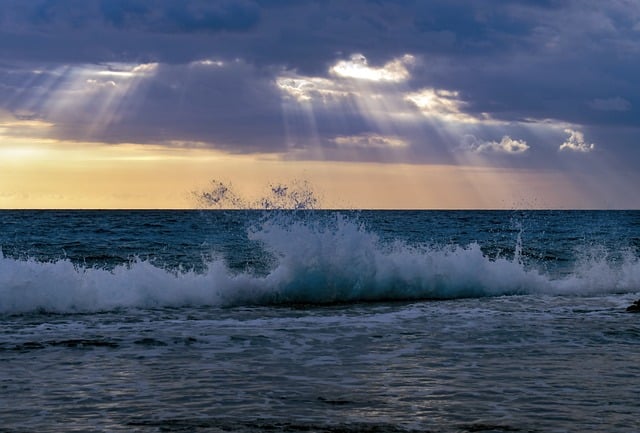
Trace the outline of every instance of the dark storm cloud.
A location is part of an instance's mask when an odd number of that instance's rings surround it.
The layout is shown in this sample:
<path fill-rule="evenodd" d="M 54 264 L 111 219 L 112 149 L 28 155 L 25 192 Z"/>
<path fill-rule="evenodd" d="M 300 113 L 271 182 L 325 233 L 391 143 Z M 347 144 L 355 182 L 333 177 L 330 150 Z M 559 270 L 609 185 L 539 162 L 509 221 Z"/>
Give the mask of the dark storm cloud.
<path fill-rule="evenodd" d="M 4 19 L 4 24 L 26 33 L 33 32 L 43 32 L 85 29 L 96 26 L 112 27 L 118 30 L 133 30 L 143 32 L 169 33 L 182 32 L 188 33 L 199 32 L 244 31 L 251 29 L 259 20 L 260 9 L 252 1 L 236 0 L 209 1 L 201 0 L 179 1 L 173 0 L 156 0 L 152 2 L 143 0 L 2 0 L 0 18 Z"/>
<path fill-rule="evenodd" d="M 207 32 L 230 31 L 246 31 L 254 27 L 259 20 L 259 8 L 251 2 L 232 0 L 217 2 L 204 1 L 196 2 L 170 1 L 165 0 L 153 2 L 138 0 L 101 0 L 100 9 L 106 22 L 119 29 L 128 29 L 135 28 L 139 30 L 157 32 Z"/>
<path fill-rule="evenodd" d="M 214 35 L 248 32 L 260 22 L 260 8 L 250 1 L 236 0 L 208 1 L 204 0 L 177 1 L 171 0 L 144 1 L 140 0 L 0 0 L 0 51 L 4 58 L 35 62 L 47 62 L 78 63 L 156 61 L 174 63 L 184 63 L 211 53 L 227 46 L 226 36 L 218 37 Z M 234 46 L 227 54 L 231 56 L 237 55 L 238 46 Z"/>
<path fill-rule="evenodd" d="M 144 79 L 129 95 L 125 94 L 118 104 L 113 118 L 102 124 L 96 113 L 112 111 L 105 99 L 111 90 L 107 84 L 104 91 L 98 91 L 84 102 L 84 109 L 70 113 L 66 110 L 56 110 L 55 103 L 47 117 L 57 124 L 56 131 L 58 137 L 66 139 L 95 140 L 113 143 L 123 142 L 156 143 L 179 146 L 212 146 L 231 152 L 270 152 L 284 150 L 283 133 L 279 94 L 272 81 L 261 77 L 254 67 L 241 61 L 235 61 L 221 67 L 204 64 L 185 66 L 160 64 L 155 69 L 152 79 Z M 107 76 L 103 82 L 108 84 L 111 78 Z M 118 76 L 112 79 L 119 84 Z M 221 82 L 225 85 L 211 85 Z"/>
<path fill-rule="evenodd" d="M 640 87 L 636 84 L 640 69 L 640 3 L 626 0 L 543 1 L 385 0 L 334 1 L 292 0 L 212 0 L 0 0 L 0 107 L 54 122 L 61 138 L 146 142 L 201 142 L 235 152 L 278 151 L 304 146 L 305 136 L 312 136 L 337 158 L 348 153 L 335 144 L 335 137 L 392 133 L 409 143 L 404 152 L 412 162 L 453 159 L 465 135 L 473 135 L 479 143 L 501 143 L 504 137 L 527 141 L 528 150 L 512 164 L 542 163 L 556 154 L 568 126 L 579 128 L 597 144 L 596 149 L 606 149 L 611 136 L 611 148 L 621 155 L 632 145 L 640 119 Z M 316 99 L 296 105 L 275 83 L 280 75 L 336 80 L 328 71 L 338 60 L 348 60 L 353 53 L 364 54 L 370 66 L 379 68 L 407 53 L 416 57 L 408 81 L 375 89 L 383 96 L 435 88 L 457 93 L 462 111 L 470 118 L 489 116 L 493 123 L 459 124 L 455 135 L 430 118 L 419 125 L 397 121 L 384 132 L 351 96 L 327 105 Z M 83 65 L 138 64 L 156 62 L 157 69 L 127 95 L 127 103 L 117 105 L 120 114 L 98 128 L 81 128 L 101 106 L 101 99 L 88 100 L 83 111 L 46 110 L 44 100 L 58 96 L 66 81 L 47 75 L 63 67 L 81 69 Z M 380 149 L 350 148 L 348 159 L 379 159 Z M 546 119 L 557 123 L 556 129 L 527 128 Z M 193 64 L 204 59 L 225 63 L 219 68 Z M 510 156 L 494 152 L 493 159 L 507 161 Z M 405 110 L 418 110 L 408 102 Z M 360 86 L 361 93 L 374 90 Z M 396 96 L 396 106 L 404 100 Z M 617 134 L 606 135 L 614 127 Z"/>

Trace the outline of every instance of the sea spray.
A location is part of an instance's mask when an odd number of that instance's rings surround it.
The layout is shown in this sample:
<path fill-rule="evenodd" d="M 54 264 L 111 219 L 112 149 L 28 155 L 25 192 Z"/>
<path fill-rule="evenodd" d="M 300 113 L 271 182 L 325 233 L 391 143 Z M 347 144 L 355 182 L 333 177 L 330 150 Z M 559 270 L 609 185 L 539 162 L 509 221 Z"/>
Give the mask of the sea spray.
<path fill-rule="evenodd" d="M 258 220 L 251 225 L 247 237 L 260 248 L 259 254 L 268 267 L 258 273 L 250 267 L 233 269 L 221 255 L 213 253 L 201 270 L 160 266 L 145 259 L 136 259 L 109 269 L 87 266 L 64 259 L 43 262 L 32 258 L 24 260 L 0 255 L 0 314 L 10 314 L 43 311 L 59 313 L 105 311 L 123 308 L 146 308 L 192 306 L 217 306 L 295 304 L 324 304 L 342 302 L 464 298 L 522 294 L 556 294 L 588 295 L 637 291 L 640 284 L 640 263 L 633 250 L 625 252 L 623 260 L 612 261 L 605 253 L 596 250 L 576 263 L 572 271 L 559 278 L 521 261 L 522 237 L 517 236 L 514 257 L 488 256 L 477 241 L 466 244 L 409 243 L 400 239 L 384 240 L 357 216 L 336 212 L 314 211 L 305 213 L 279 212 L 260 213 Z"/>
<path fill-rule="evenodd" d="M 253 200 L 243 197 L 237 193 L 231 183 L 213 179 L 206 189 L 192 192 L 196 202 L 201 208 L 230 209 L 273 210 L 292 210 L 296 211 L 318 209 L 322 206 L 318 194 L 309 182 L 305 180 L 294 180 L 288 183 L 271 183 L 258 199 Z"/>
<path fill-rule="evenodd" d="M 503 294 L 529 293 L 541 285 L 547 285 L 546 280 L 535 271 L 525 269 L 518 259 L 510 260 L 502 258 L 489 259 L 476 243 L 464 247 L 456 245 L 435 246 L 423 245 L 413 246 L 401 241 L 387 243 L 380 241 L 378 235 L 366 229 L 363 224 L 338 213 L 334 217 L 320 221 L 291 221 L 281 218 L 269 221 L 253 232 L 251 238 L 261 240 L 265 249 L 277 257 L 277 265 L 266 279 L 279 300 L 286 302 L 338 302 L 469 297 Z"/>

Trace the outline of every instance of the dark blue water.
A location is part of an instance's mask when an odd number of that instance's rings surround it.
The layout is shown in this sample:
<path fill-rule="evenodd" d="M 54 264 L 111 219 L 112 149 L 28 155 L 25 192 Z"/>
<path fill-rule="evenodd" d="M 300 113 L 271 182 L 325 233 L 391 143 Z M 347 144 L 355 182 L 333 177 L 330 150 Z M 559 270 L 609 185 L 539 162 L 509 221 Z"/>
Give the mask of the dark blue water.
<path fill-rule="evenodd" d="M 295 220 L 305 223 L 333 223 L 338 215 L 378 236 L 384 245 L 399 241 L 412 246 L 467 246 L 476 242 L 488 257 L 513 257 L 520 239 L 522 260 L 528 264 L 551 269 L 565 268 L 595 249 L 617 256 L 628 249 L 636 251 L 640 246 L 640 211 L 475 211 L 306 211 L 302 212 L 264 211 L 0 211 L 0 244 L 5 257 L 51 261 L 66 259 L 86 267 L 111 267 L 129 263 L 133 260 L 147 260 L 162 267 L 201 268 L 215 256 L 222 256 L 232 269 L 241 271 L 254 264 L 264 266 L 265 253 L 258 243 L 249 239 L 248 230 L 260 226 L 261 222 L 273 218 L 285 225 Z"/>
<path fill-rule="evenodd" d="M 640 373 L 640 320 L 624 309 L 640 295 L 640 211 L 360 211 L 0 211 L 0 430 L 5 431 L 284 431 L 402 431 L 592 431 L 638 432 L 637 408 Z"/>

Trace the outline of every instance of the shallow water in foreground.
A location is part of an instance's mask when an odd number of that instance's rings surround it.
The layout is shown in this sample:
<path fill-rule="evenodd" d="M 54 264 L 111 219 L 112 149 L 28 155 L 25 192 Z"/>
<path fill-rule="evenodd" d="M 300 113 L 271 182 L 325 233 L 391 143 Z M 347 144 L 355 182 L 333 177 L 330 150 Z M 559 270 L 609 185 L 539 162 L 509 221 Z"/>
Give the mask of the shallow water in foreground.
<path fill-rule="evenodd" d="M 0 412 L 4 431 L 372 431 L 605 431 L 634 432 L 640 427 L 637 416 L 640 369 L 640 323 L 637 316 L 623 311 L 631 295 L 584 298 L 519 296 L 410 303 L 365 304 L 299 308 L 241 307 L 229 309 L 189 308 L 113 312 L 91 315 L 24 316 L 4 321 L 0 342 L 1 377 Z"/>
<path fill-rule="evenodd" d="M 47 214 L 29 219 L 0 216 L 3 251 L 0 263 L 0 432 L 108 431 L 113 432 L 597 432 L 637 432 L 640 370 L 640 315 L 625 313 L 626 306 L 640 297 L 637 247 L 640 213 L 537 213 L 516 222 L 507 213 L 375 213 L 335 220 L 335 213 L 323 214 L 329 225 L 270 218 L 253 227 L 250 214 L 188 214 L 170 213 L 76 213 L 71 215 Z M 48 235 L 43 220 L 58 228 Z"/>

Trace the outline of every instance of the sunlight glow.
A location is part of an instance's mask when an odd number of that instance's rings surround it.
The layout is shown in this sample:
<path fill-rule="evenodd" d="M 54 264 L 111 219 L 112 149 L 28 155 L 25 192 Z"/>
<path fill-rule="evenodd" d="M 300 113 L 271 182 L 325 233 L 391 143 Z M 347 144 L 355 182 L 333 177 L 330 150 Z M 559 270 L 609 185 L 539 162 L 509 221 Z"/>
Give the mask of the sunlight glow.
<path fill-rule="evenodd" d="M 35 157 L 40 157 L 46 154 L 46 150 L 36 147 L 13 146 L 11 147 L 0 147 L 0 159 L 8 163 L 12 162 L 16 162 L 25 163 L 26 161 Z"/>
<path fill-rule="evenodd" d="M 49 128 L 53 126 L 52 123 L 39 120 L 31 119 L 24 119 L 26 120 L 18 119 L 3 121 L 0 120 L 0 128 L 5 128 L 5 131 L 11 128 Z"/>
<path fill-rule="evenodd" d="M 96 132 L 100 132 L 124 116 L 144 95 L 145 84 L 156 74 L 159 67 L 158 63 L 131 64 L 113 63 L 112 64 L 92 65 L 62 66 L 42 73 L 40 78 L 29 91 L 28 97 L 21 98 L 21 103 L 16 110 L 31 113 L 36 113 L 45 121 L 37 120 L 40 124 L 34 126 L 53 125 L 59 131 L 65 128 L 73 128 L 73 134 L 79 137 L 91 138 Z M 24 120 L 20 120 L 22 129 L 29 126 Z"/>
<path fill-rule="evenodd" d="M 299 102 L 310 101 L 315 98 L 327 103 L 331 99 L 349 96 L 349 92 L 343 89 L 336 83 L 330 80 L 321 78 L 313 77 L 282 76 L 276 79 L 276 83 L 280 90 L 287 95 L 292 97 Z"/>
<path fill-rule="evenodd" d="M 248 197 L 258 194 L 270 183 L 303 179 L 313 185 L 324 199 L 321 204 L 328 208 L 450 208 L 589 208 L 598 203 L 590 183 L 576 183 L 573 178 L 560 172 L 545 172 L 513 169 L 451 165 L 310 161 L 301 164 L 263 155 L 232 155 L 206 148 L 198 148 L 198 143 L 175 143 L 176 147 L 133 144 L 111 145 L 93 143 L 9 137 L 2 137 L 0 155 L 0 208 L 192 208 L 197 206 L 190 192 L 209 183 L 212 178 L 232 180 L 242 194 Z M 371 134 L 354 135 L 334 138 L 336 146 L 403 146 L 401 138 Z"/>
<path fill-rule="evenodd" d="M 385 162 L 387 167 L 403 167 L 394 179 L 380 189 L 389 189 L 394 185 L 412 185 L 420 176 L 412 169 L 402 165 L 426 150 L 419 147 L 434 147 L 425 151 L 443 155 L 461 170 L 448 169 L 440 172 L 445 179 L 430 179 L 428 200 L 446 208 L 462 207 L 455 200 L 462 198 L 469 207 L 504 207 L 506 202 L 518 207 L 593 207 L 598 202 L 594 195 L 561 173 L 539 175 L 522 169 L 523 159 L 531 155 L 538 157 L 546 142 L 551 146 L 560 146 L 562 131 L 570 135 L 560 149 L 584 153 L 593 150 L 594 146 L 585 142 L 579 125 L 571 125 L 552 119 L 527 119 L 510 122 L 492 118 L 489 114 L 471 111 L 471 103 L 458 90 L 430 87 L 412 91 L 408 83 L 408 60 L 394 59 L 380 68 L 370 68 L 364 56 L 354 55 L 350 61 L 338 61 L 328 71 L 327 77 L 302 75 L 294 71 L 284 71 L 275 82 L 282 95 L 283 115 L 289 148 L 282 157 L 297 160 L 333 161 L 323 164 L 325 168 L 337 161 L 370 161 Z M 329 138 L 318 130 L 316 116 L 320 114 L 325 122 L 328 114 L 337 127 L 349 132 L 350 124 L 339 124 L 354 117 L 364 124 L 353 128 L 354 134 L 338 133 Z M 418 195 L 416 187 L 396 196 L 368 196 L 369 203 L 382 202 L 400 205 L 399 196 Z M 417 140 L 422 128 L 428 128 L 435 142 Z M 364 191 L 373 187 L 352 180 L 348 187 Z M 510 164 L 509 159 L 520 167 L 512 170 L 497 168 Z M 366 177 L 380 179 L 381 174 L 368 172 Z M 508 130 L 524 135 L 527 139 L 507 134 Z M 423 169 L 432 168 L 432 164 L 417 164 Z M 572 162 L 566 159 L 562 162 L 570 167 Z M 470 167 L 485 167 L 475 172 Z M 604 191 L 598 197 L 611 196 Z M 447 194 L 457 195 L 451 200 Z"/>
<path fill-rule="evenodd" d="M 380 68 L 369 67 L 366 56 L 360 54 L 355 54 L 347 61 L 340 61 L 330 68 L 329 72 L 334 75 L 339 77 L 373 81 L 402 82 L 410 78 L 410 74 L 406 67 L 413 64 L 415 60 L 414 56 L 407 54 L 400 58 L 395 59 L 389 62 Z"/>
<path fill-rule="evenodd" d="M 37 119 L 23 118 L 25 119 L 17 118 L 10 113 L 4 113 L 0 111 L 0 153 L 4 147 L 4 149 L 13 146 L 9 138 L 14 137 L 42 137 L 46 135 L 55 124 L 48 122 Z"/>
<path fill-rule="evenodd" d="M 223 67 L 227 64 L 225 62 L 220 60 L 207 59 L 204 59 L 200 60 L 194 61 L 189 64 L 192 66 L 196 66 L 215 67 Z"/>
<path fill-rule="evenodd" d="M 106 76 L 110 76 L 128 78 L 138 77 L 142 75 L 151 74 L 155 73 L 159 63 L 147 63 L 134 66 L 123 64 L 113 64 L 107 65 L 107 69 L 95 71 L 97 75 Z"/>
<path fill-rule="evenodd" d="M 404 99 L 411 102 L 421 111 L 424 116 L 438 118 L 445 121 L 453 121 L 463 123 L 475 123 L 490 120 L 488 114 L 483 114 L 482 118 L 475 117 L 463 112 L 466 102 L 460 98 L 459 92 L 441 89 L 426 88 L 416 92 L 407 94 Z"/>
<path fill-rule="evenodd" d="M 408 143 L 404 140 L 398 137 L 389 136 L 385 136 L 378 134 L 359 134 L 361 135 L 345 136 L 341 136 L 335 137 L 332 141 L 338 146 L 362 148 L 375 148 L 379 149 L 392 148 L 400 148 L 407 147 Z"/>
<path fill-rule="evenodd" d="M 317 99 L 326 102 L 332 99 L 354 96 L 359 96 L 359 90 L 364 88 L 362 83 L 355 85 L 351 83 L 319 77 L 301 76 L 294 72 L 285 72 L 274 80 L 279 89 L 286 95 L 292 97 L 300 102 Z M 390 61 L 381 68 L 373 68 L 368 66 L 366 58 L 360 54 L 354 54 L 349 61 L 339 61 L 329 69 L 329 73 L 337 78 L 352 78 L 361 81 L 397 83 L 407 80 L 410 76 L 406 66 L 414 63 L 415 59 L 412 55 L 407 54 L 400 58 Z"/>

